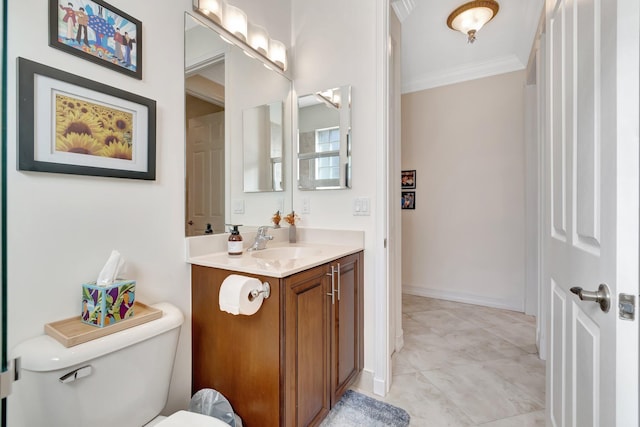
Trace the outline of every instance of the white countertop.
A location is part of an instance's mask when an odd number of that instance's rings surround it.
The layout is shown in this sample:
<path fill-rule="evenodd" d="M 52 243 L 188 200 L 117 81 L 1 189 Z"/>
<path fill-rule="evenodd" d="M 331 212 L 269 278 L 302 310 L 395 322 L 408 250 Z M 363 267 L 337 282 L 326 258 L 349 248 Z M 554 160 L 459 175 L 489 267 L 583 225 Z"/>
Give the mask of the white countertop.
<path fill-rule="evenodd" d="M 282 278 L 360 251 L 364 250 L 364 233 L 357 231 L 302 229 L 299 233 L 298 243 L 290 244 L 284 238 L 284 230 L 271 230 L 275 237 L 273 241 L 268 242 L 266 250 L 252 251 L 247 251 L 247 247 L 253 242 L 253 236 L 245 241 L 245 249 L 241 256 L 229 256 L 226 250 L 222 250 L 220 241 L 207 242 L 207 247 L 214 250 L 206 250 L 203 241 L 205 237 L 201 236 L 194 238 L 187 239 L 187 261 L 191 264 L 222 269 L 237 272 Z M 282 258 L 282 251 L 292 254 L 292 258 Z M 222 237 L 226 246 L 226 235 L 219 235 L 218 240 Z"/>
<path fill-rule="evenodd" d="M 357 252 L 361 251 L 362 247 L 301 243 L 294 244 L 280 244 L 268 245 L 268 250 L 249 252 L 245 250 L 241 256 L 230 256 L 225 252 L 219 252 L 189 258 L 189 262 L 192 264 L 223 269 L 233 271 L 282 278 Z M 310 249 L 314 254 L 295 259 L 268 259 L 269 249 L 286 247 Z"/>

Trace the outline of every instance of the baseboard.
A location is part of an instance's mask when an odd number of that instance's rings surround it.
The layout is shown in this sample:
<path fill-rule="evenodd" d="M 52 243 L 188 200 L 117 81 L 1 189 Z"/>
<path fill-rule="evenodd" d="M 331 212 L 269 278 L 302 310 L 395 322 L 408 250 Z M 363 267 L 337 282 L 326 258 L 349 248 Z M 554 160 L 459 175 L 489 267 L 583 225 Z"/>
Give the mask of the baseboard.
<path fill-rule="evenodd" d="M 439 299 L 476 305 L 522 312 L 524 312 L 524 301 L 517 302 L 504 299 L 490 298 L 478 295 L 464 293 L 444 291 L 422 287 L 403 285 L 402 292 L 406 294 Z"/>
<path fill-rule="evenodd" d="M 363 389 L 367 391 L 372 391 L 373 389 L 373 378 L 374 376 L 372 371 L 367 369 L 363 369 L 360 375 L 361 375 L 359 380 L 358 383 L 358 387 Z"/>
<path fill-rule="evenodd" d="M 396 337 L 395 342 L 395 352 L 397 352 L 401 351 L 404 346 L 404 341 L 403 330 L 401 329 L 399 333 Z"/>
<path fill-rule="evenodd" d="M 386 382 L 382 379 L 373 377 L 373 393 L 380 396 L 384 397 L 386 395 L 387 391 Z"/>

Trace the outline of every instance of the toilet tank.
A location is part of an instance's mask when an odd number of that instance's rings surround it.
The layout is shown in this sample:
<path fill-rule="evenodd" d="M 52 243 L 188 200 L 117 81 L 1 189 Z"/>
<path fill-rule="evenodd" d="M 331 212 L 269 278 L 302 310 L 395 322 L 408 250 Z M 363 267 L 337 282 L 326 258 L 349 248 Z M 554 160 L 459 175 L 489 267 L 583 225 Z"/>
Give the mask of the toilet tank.
<path fill-rule="evenodd" d="M 68 348 L 46 335 L 35 337 L 16 346 L 11 356 L 20 358 L 20 379 L 14 383 L 12 392 L 8 399 L 8 426 L 17 427 L 49 426 L 76 427 L 139 427 L 151 420 L 161 412 L 166 403 L 180 329 L 184 319 L 182 313 L 172 304 L 160 303 L 152 306 L 163 311 L 161 318 L 110 335 Z M 68 374 L 66 383 L 60 380 Z"/>

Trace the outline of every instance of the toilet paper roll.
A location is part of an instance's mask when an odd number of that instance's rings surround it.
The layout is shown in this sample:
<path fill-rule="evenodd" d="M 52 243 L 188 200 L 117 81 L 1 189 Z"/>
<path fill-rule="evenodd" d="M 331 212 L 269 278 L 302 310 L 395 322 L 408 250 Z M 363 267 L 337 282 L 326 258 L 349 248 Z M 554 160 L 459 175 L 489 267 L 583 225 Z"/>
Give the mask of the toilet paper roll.
<path fill-rule="evenodd" d="M 222 283 L 219 294 L 219 305 L 221 310 L 234 315 L 242 314 L 243 315 L 254 315 L 260 308 L 264 299 L 263 294 L 259 294 L 257 298 L 252 298 L 250 294 L 252 290 L 257 289 L 261 287 L 261 282 L 257 279 L 239 275 L 230 275 Z"/>

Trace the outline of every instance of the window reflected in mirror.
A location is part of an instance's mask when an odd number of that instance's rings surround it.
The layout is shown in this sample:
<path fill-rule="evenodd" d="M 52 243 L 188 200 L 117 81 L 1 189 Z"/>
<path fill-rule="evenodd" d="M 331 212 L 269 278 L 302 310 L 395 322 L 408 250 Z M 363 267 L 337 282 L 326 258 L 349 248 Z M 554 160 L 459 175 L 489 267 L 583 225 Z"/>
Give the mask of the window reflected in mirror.
<path fill-rule="evenodd" d="M 298 97 L 298 188 L 302 190 L 322 190 L 351 188 L 351 86 L 343 86 Z"/>

